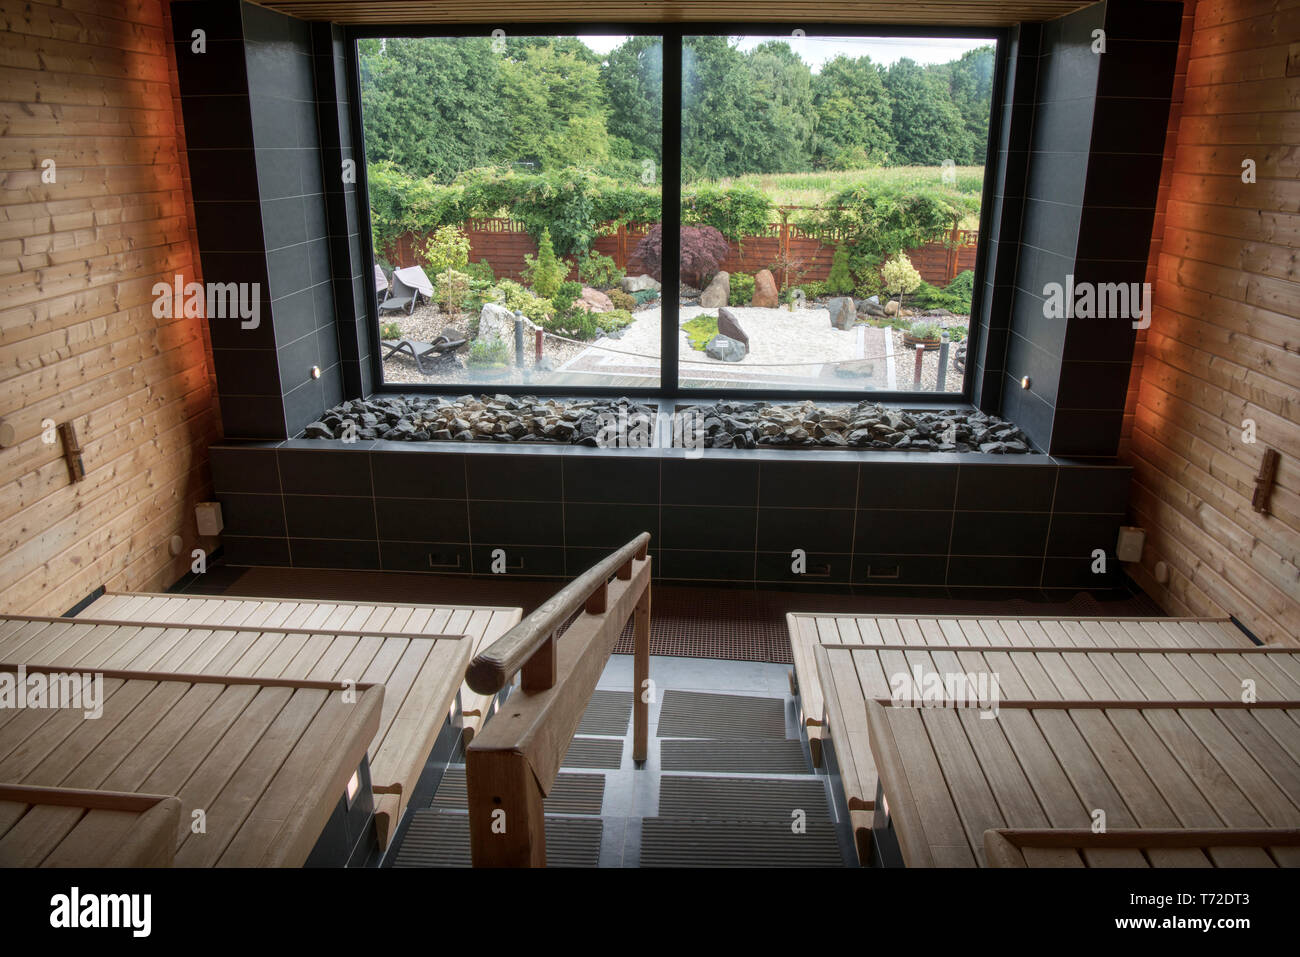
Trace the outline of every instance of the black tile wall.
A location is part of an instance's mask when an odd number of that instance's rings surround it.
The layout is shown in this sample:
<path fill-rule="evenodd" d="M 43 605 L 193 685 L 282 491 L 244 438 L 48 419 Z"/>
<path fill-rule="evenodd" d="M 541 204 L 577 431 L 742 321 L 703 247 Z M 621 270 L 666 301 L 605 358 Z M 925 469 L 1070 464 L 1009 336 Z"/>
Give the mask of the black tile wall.
<path fill-rule="evenodd" d="M 224 511 L 233 562 L 311 567 L 358 567 L 489 575 L 498 549 L 509 576 L 573 577 L 643 530 L 651 533 L 657 578 L 856 588 L 1036 587 L 1083 588 L 1113 584 L 1118 567 L 1112 556 L 1104 577 L 1091 571 L 1093 549 L 1111 555 L 1127 498 L 1130 467 L 1036 456 L 1016 459 L 854 461 L 782 457 L 779 452 L 689 461 L 678 458 L 569 452 L 468 453 L 393 447 L 392 443 L 322 443 L 297 440 L 279 445 L 222 445 L 212 449 L 214 483 Z M 339 555 L 329 555 L 328 542 L 340 543 Z"/>
<path fill-rule="evenodd" d="M 1182 5 L 1158 0 L 1124 4 L 1095 4 L 1045 24 L 1037 35 L 1023 24 L 1013 32 L 1004 117 L 1028 111 L 1032 118 L 1011 123 L 994 177 L 1003 198 L 1022 198 L 1015 220 L 1000 206 L 991 285 L 983 291 L 985 333 L 976 360 L 975 402 L 1017 422 L 1037 445 L 1054 455 L 1109 456 L 1117 452 L 1121 420 L 1111 413 L 1123 408 L 1134 339 L 1131 322 L 1047 316 L 1045 288 L 1073 274 L 1078 283 L 1142 282 L 1160 173 Z M 1105 30 L 1105 53 L 1093 52 L 1096 30 Z M 1007 323 L 1010 336 L 995 335 L 999 323 Z"/>
<path fill-rule="evenodd" d="M 348 239 L 347 222 L 357 223 L 355 186 L 335 189 L 343 205 L 332 209 L 323 162 L 342 179 L 341 156 L 350 153 L 350 117 L 342 71 L 343 35 L 328 24 L 316 26 L 239 0 L 192 0 L 175 4 L 175 41 L 197 228 L 205 281 L 258 283 L 262 323 L 258 329 L 243 329 L 238 322 L 210 317 L 217 358 L 217 378 L 228 438 L 282 439 L 297 434 L 326 407 L 366 393 L 360 369 L 370 352 L 361 347 L 350 290 L 361 271 L 359 243 L 333 248 L 335 232 Z M 197 25 L 209 33 L 206 52 L 192 51 L 190 33 Z M 341 324 L 336 303 L 336 287 L 348 290 Z"/>

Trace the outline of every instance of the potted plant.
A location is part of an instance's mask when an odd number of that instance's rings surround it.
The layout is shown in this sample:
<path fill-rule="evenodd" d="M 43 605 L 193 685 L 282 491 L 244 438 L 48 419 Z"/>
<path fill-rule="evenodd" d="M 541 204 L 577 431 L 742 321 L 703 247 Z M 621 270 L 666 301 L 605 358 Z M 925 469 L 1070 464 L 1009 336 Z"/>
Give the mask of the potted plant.
<path fill-rule="evenodd" d="M 929 322 L 916 322 L 903 335 L 904 341 L 907 345 L 914 348 L 918 344 L 923 344 L 925 351 L 932 351 L 939 348 L 941 342 L 942 330 L 937 324 Z"/>

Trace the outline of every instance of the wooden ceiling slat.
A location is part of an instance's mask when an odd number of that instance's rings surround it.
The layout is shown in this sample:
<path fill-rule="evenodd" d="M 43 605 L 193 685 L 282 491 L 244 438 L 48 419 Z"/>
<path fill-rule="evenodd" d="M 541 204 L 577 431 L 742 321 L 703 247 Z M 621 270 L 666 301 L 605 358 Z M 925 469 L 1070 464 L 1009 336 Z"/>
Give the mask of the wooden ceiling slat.
<path fill-rule="evenodd" d="M 692 0 L 606 0 L 600 3 L 567 0 L 423 0 L 260 0 L 262 6 L 304 19 L 359 24 L 572 22 L 688 22 L 789 23 L 805 20 L 812 23 L 991 26 L 1052 19 L 1089 5 L 1085 0 L 887 0 Z"/>

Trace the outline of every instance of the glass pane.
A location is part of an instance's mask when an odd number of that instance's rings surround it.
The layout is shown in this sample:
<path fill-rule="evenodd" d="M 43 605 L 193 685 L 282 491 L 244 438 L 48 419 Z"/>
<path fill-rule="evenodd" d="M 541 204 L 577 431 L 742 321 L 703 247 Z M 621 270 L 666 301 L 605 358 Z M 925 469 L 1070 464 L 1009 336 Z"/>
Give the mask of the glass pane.
<path fill-rule="evenodd" d="M 962 391 L 994 64 L 993 40 L 944 37 L 685 37 L 683 53 L 681 314 L 679 373 L 682 386 L 717 389 L 958 392 Z"/>
<path fill-rule="evenodd" d="M 362 39 L 359 44 L 362 107 L 385 384 L 658 387 L 660 331 L 657 283 L 647 277 L 636 255 L 639 242 L 661 216 L 662 39 L 655 37 L 597 36 L 518 37 L 517 36 Z"/>

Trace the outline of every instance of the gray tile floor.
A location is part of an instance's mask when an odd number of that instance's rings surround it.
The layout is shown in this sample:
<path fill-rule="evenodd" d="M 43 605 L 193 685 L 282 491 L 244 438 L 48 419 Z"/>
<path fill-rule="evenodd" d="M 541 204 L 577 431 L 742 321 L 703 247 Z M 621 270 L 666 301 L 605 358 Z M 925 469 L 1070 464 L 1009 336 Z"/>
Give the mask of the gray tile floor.
<path fill-rule="evenodd" d="M 622 750 L 618 768 L 581 768 L 583 774 L 603 774 L 605 783 L 601 815 L 603 826 L 599 854 L 599 867 L 637 867 L 641 864 L 642 822 L 660 814 L 660 794 L 664 778 L 672 776 L 700 778 L 748 780 L 747 786 L 776 788 L 778 783 L 802 784 L 799 794 L 821 793 L 823 802 L 808 811 L 809 820 L 830 821 L 819 837 L 825 847 L 829 830 L 834 828 L 834 807 L 829 798 L 827 777 L 812 771 L 805 742 L 799 743 L 804 753 L 804 770 L 800 773 L 757 771 L 738 772 L 664 771 L 661 764 L 662 739 L 657 734 L 666 691 L 713 693 L 778 700 L 785 716 L 785 740 L 800 741 L 798 722 L 788 680 L 789 666 L 745 661 L 652 656 L 650 671 L 655 696 L 650 706 L 650 733 L 647 760 L 640 768 L 633 763 L 630 721 L 621 734 L 580 734 L 576 740 L 619 741 Z M 625 655 L 612 655 L 598 684 L 597 691 L 631 694 L 633 686 L 632 657 Z M 705 816 L 721 820 L 737 817 L 738 804 L 734 802 L 712 808 L 703 804 Z M 843 863 L 855 861 L 845 833 L 836 834 Z M 713 829 L 725 845 L 734 823 Z M 567 766 L 561 774 L 578 771 Z M 677 823 L 660 818 L 661 825 Z M 548 813 L 548 819 L 565 816 Z"/>

